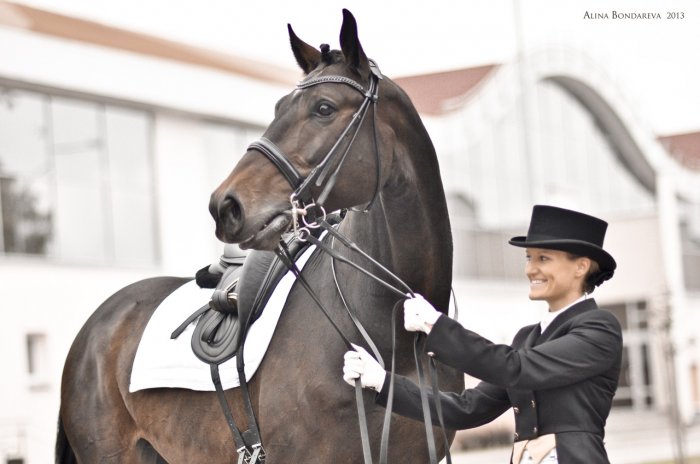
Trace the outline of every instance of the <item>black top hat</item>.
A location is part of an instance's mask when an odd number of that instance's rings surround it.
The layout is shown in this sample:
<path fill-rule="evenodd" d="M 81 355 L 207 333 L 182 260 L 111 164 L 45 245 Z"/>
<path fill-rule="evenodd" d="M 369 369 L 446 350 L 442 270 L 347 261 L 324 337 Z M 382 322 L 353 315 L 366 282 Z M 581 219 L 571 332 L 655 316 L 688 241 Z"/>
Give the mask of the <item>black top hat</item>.
<path fill-rule="evenodd" d="M 613 257 L 602 248 L 607 227 L 607 222 L 592 216 L 566 209 L 544 205 L 535 205 L 533 209 L 527 236 L 513 237 L 509 242 L 513 246 L 551 249 L 569 252 L 576 255 L 587 257 L 597 262 L 600 267 L 600 274 L 596 286 L 610 278 L 616 268 L 616 263 Z"/>

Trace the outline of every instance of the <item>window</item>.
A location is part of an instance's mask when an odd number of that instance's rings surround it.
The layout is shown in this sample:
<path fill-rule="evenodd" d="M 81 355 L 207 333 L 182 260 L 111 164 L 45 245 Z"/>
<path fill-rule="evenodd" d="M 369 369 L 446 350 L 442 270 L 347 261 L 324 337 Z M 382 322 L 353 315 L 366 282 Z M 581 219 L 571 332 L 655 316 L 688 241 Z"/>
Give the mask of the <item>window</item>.
<path fill-rule="evenodd" d="M 49 382 L 49 366 L 48 355 L 47 336 L 43 333 L 31 333 L 26 335 L 27 371 L 29 376 L 31 388 L 44 388 L 48 386 Z"/>
<path fill-rule="evenodd" d="M 36 255 L 68 262 L 114 264 L 133 266 L 154 264 L 156 257 L 151 155 L 152 118 L 148 112 L 94 102 L 16 90 L 0 91 L 0 219 L 1 223 L 0 252 L 5 254 Z"/>
<path fill-rule="evenodd" d="M 649 313 L 646 302 L 638 301 L 604 307 L 613 313 L 619 321 L 623 330 L 623 340 L 624 344 L 620 377 L 617 391 L 613 400 L 613 406 L 625 406 L 637 409 L 645 409 L 654 405 L 653 391 L 654 381 L 652 374 L 652 362 L 650 350 Z"/>

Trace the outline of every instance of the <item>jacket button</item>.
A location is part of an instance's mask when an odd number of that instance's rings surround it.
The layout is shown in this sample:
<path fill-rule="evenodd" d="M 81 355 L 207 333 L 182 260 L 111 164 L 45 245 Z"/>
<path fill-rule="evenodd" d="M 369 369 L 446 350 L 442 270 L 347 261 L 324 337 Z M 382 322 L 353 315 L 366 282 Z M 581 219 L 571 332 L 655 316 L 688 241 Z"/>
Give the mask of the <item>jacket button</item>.
<path fill-rule="evenodd" d="M 536 407 L 536 404 L 534 400 L 531 400 L 531 407 L 534 408 Z"/>
<path fill-rule="evenodd" d="M 537 427 L 533 427 L 533 433 L 537 433 L 538 432 L 538 428 Z"/>
<path fill-rule="evenodd" d="M 430 357 L 434 357 L 435 355 L 435 353 L 431 351 L 427 352 L 427 355 Z"/>
<path fill-rule="evenodd" d="M 514 407 L 513 410 L 515 414 L 519 414 L 519 412 L 520 412 L 518 407 Z"/>

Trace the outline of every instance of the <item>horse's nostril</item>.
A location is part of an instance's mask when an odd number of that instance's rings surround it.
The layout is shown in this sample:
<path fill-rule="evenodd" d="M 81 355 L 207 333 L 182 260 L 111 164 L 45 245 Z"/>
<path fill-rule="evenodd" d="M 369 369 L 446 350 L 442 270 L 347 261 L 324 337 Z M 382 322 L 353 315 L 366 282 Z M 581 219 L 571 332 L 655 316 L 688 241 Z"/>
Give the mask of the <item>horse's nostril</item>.
<path fill-rule="evenodd" d="M 220 216 L 236 223 L 241 221 L 242 215 L 242 211 L 241 206 L 239 202 L 235 197 L 231 195 L 227 195 L 222 202 L 220 208 Z"/>
<path fill-rule="evenodd" d="M 212 211 L 212 213 L 217 223 L 217 235 L 221 240 L 224 237 L 232 238 L 239 232 L 243 224 L 243 210 L 241 204 L 237 198 L 231 194 L 227 194 Z"/>
<path fill-rule="evenodd" d="M 241 223 L 243 218 L 243 209 L 241 208 L 241 204 L 235 196 L 231 195 L 226 195 L 219 208 L 219 215 L 226 224 L 233 229 L 238 229 L 238 227 Z"/>

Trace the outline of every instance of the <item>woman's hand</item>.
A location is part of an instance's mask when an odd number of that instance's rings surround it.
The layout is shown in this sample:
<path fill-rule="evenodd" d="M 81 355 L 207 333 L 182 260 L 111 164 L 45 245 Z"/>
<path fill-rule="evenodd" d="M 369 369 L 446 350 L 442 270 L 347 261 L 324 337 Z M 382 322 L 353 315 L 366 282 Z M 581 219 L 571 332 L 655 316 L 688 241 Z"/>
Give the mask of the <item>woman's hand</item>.
<path fill-rule="evenodd" d="M 404 301 L 404 328 L 408 331 L 420 331 L 429 334 L 433 326 L 442 313 L 438 311 L 426 300 L 421 295 L 416 294 L 414 298 L 410 298 Z"/>
<path fill-rule="evenodd" d="M 354 351 L 347 351 L 344 356 L 343 378 L 349 385 L 354 386 L 355 380 L 360 378 L 362 388 L 369 388 L 376 391 L 380 391 L 385 381 L 386 372 L 376 360 L 363 348 L 353 344 Z"/>

